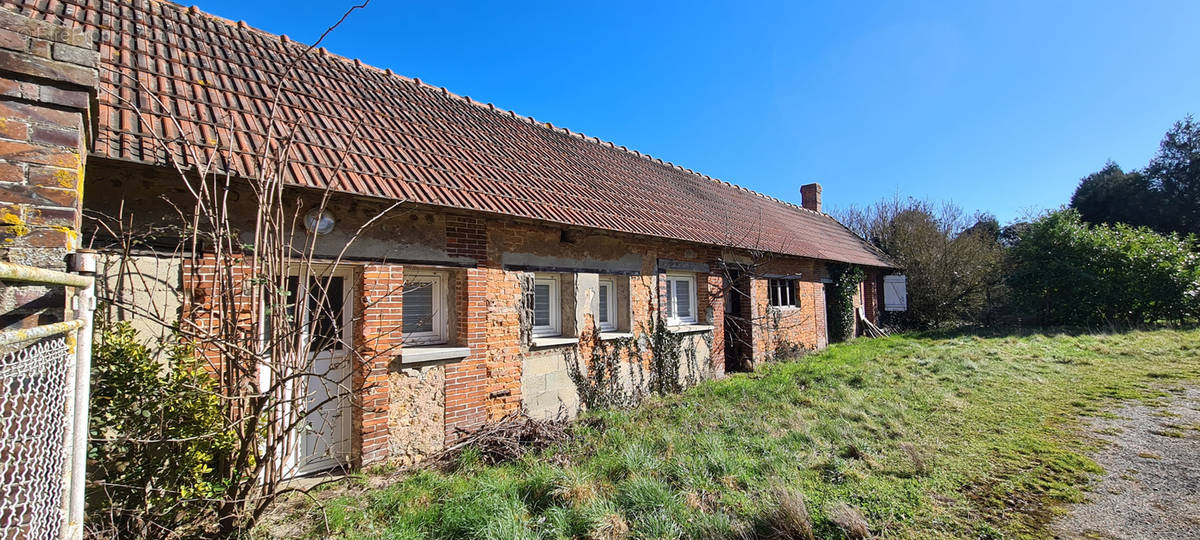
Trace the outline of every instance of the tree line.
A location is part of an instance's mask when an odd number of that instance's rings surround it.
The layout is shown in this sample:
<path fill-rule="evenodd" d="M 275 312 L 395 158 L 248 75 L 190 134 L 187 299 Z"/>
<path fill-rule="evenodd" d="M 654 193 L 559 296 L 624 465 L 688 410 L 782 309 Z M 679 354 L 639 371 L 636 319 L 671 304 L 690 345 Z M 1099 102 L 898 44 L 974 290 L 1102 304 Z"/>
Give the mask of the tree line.
<path fill-rule="evenodd" d="M 1168 130 L 1156 155 L 1145 168 L 1126 172 L 1110 161 L 1100 171 L 1082 178 L 1069 204 L 1005 226 L 988 213 L 968 213 L 952 203 L 938 203 L 895 195 L 864 207 L 853 206 L 837 213 L 840 221 L 889 255 L 908 277 L 908 311 L 887 314 L 884 322 L 895 327 L 924 329 L 960 325 L 1131 325 L 1193 322 L 1200 318 L 1200 135 L 1200 126 L 1189 115 Z"/>

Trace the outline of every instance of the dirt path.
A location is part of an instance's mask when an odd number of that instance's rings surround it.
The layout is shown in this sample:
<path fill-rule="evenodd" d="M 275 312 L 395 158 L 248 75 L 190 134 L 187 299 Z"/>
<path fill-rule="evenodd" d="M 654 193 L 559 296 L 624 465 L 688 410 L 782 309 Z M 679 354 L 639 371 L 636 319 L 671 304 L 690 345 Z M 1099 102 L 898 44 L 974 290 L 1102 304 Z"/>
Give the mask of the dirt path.
<path fill-rule="evenodd" d="M 1113 412 L 1117 418 L 1095 418 L 1091 428 L 1095 436 L 1111 443 L 1093 457 L 1107 472 L 1088 494 L 1088 502 L 1069 506 L 1069 513 L 1055 522 L 1053 529 L 1059 538 L 1125 539 L 1200 539 L 1200 388 L 1188 388 L 1166 399 L 1163 407 L 1152 407 L 1140 402 L 1129 403 Z"/>

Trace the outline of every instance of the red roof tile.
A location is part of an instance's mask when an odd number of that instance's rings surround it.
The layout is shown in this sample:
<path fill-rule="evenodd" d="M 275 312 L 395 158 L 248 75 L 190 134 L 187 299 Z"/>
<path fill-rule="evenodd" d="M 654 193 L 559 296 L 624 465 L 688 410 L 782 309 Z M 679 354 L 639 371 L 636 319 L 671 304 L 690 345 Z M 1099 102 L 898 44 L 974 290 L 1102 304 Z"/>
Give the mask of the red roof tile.
<path fill-rule="evenodd" d="M 255 162 L 252 153 L 268 133 L 294 121 L 300 127 L 286 180 L 302 186 L 324 187 L 332 180 L 338 190 L 385 198 L 405 198 L 419 203 L 500 213 L 573 225 L 877 266 L 890 265 L 883 256 L 830 217 L 711 178 L 616 145 L 515 114 L 409 79 L 314 49 L 288 72 L 287 64 L 306 50 L 304 45 L 175 4 L 153 0 L 0 0 L 26 15 L 98 32 L 101 57 L 100 128 L 94 151 L 99 156 L 165 165 L 168 156 L 153 132 L 175 141 L 167 146 L 178 152 L 180 135 L 195 144 L 233 146 L 236 154 L 228 166 L 236 173 L 249 174 Z M 139 123 L 131 101 L 145 114 Z M 267 122 L 276 106 L 277 121 Z"/>

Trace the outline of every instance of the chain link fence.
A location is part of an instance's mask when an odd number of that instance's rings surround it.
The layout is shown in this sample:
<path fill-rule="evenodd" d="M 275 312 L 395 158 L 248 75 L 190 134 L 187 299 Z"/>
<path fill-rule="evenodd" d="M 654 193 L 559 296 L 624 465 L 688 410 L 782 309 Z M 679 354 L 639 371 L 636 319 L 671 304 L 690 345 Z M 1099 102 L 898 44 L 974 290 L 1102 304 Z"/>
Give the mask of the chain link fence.
<path fill-rule="evenodd" d="M 0 261 L 0 279 L 7 288 L 8 282 L 74 288 L 70 310 L 63 311 L 71 320 L 26 328 L 0 331 L 0 540 L 74 540 L 82 537 L 84 481 L 86 467 L 88 396 L 94 296 L 95 254 L 80 252 L 74 258 L 76 270 L 82 275 L 43 269 Z M 22 312 L 14 312 L 15 318 L 20 320 Z"/>
<path fill-rule="evenodd" d="M 70 377 L 73 354 L 66 335 L 59 335 L 38 341 L 4 355 L 0 361 L 0 469 L 0 524 L 3 540 L 54 538 L 59 536 L 64 520 L 62 510 L 64 506 L 68 424 L 72 420 L 66 415 L 72 382 Z"/>

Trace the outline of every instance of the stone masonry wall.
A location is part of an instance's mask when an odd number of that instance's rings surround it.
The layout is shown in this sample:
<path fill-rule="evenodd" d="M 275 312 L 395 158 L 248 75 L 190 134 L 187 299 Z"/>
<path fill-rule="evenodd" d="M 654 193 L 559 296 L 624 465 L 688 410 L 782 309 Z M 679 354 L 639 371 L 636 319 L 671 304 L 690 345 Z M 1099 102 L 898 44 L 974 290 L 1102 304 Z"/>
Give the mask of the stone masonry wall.
<path fill-rule="evenodd" d="M 89 118 L 97 81 L 97 53 L 92 50 L 93 36 L 0 9 L 0 260 L 57 270 L 66 270 L 65 255 L 77 248 L 82 207 L 83 169 L 87 153 Z M 26 327 L 63 320 L 67 301 L 61 287 L 5 287 L 0 297 L 0 328 Z"/>
<path fill-rule="evenodd" d="M 397 465 L 404 466 L 413 464 L 443 448 L 446 436 L 445 425 L 445 365 L 431 365 L 422 367 L 404 368 L 391 372 L 389 376 L 389 406 L 388 461 Z"/>

